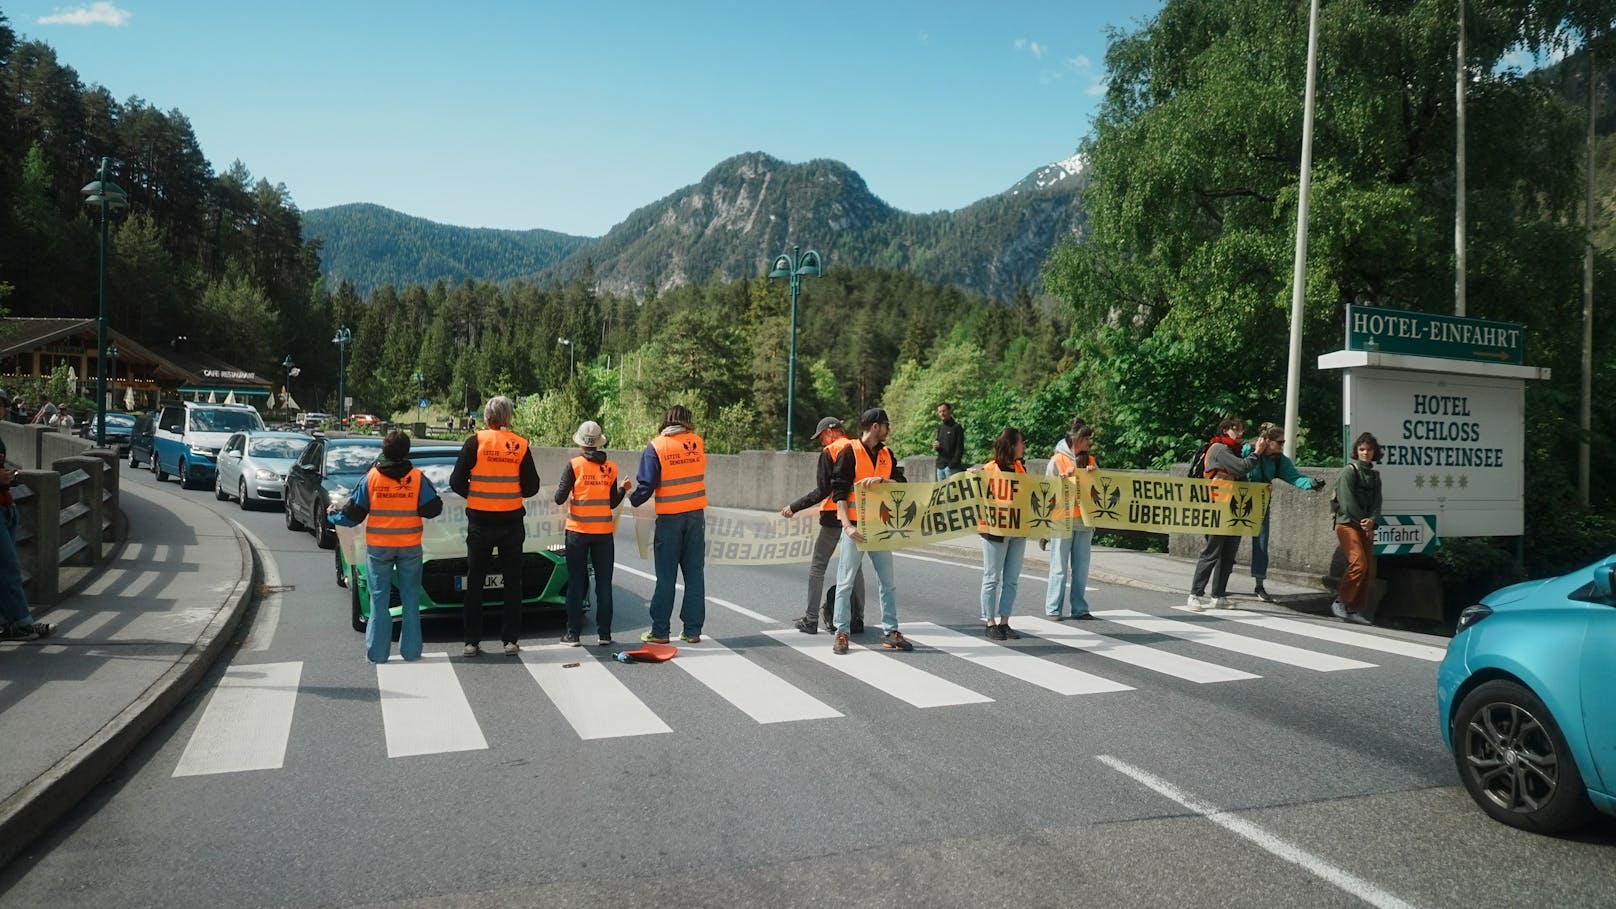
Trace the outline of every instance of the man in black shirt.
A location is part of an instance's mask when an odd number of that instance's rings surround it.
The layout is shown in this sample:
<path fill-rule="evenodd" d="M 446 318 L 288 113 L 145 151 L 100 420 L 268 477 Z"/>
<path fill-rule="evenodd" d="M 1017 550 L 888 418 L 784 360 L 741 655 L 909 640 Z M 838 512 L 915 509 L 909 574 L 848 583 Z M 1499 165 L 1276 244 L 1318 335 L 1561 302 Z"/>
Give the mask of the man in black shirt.
<path fill-rule="evenodd" d="M 942 480 L 965 469 L 964 458 L 964 428 L 954 420 L 952 403 L 943 402 L 938 404 L 936 409 L 940 422 L 932 448 L 937 453 L 936 470 L 937 479 Z"/>
<path fill-rule="evenodd" d="M 809 634 L 816 634 L 821 623 L 830 631 L 833 625 L 832 611 L 833 601 L 824 600 L 824 577 L 830 558 L 841 538 L 841 525 L 835 505 L 830 499 L 830 488 L 837 455 L 845 444 L 850 444 L 842 421 L 834 417 L 824 417 L 817 426 L 816 437 L 823 449 L 817 464 L 817 477 L 814 489 L 781 510 L 781 515 L 788 518 L 805 509 L 818 507 L 820 528 L 810 566 L 808 603 L 805 615 L 794 623 L 795 628 Z M 864 582 L 861 565 L 856 576 L 852 600 L 853 616 L 849 633 L 857 634 L 863 631 Z"/>

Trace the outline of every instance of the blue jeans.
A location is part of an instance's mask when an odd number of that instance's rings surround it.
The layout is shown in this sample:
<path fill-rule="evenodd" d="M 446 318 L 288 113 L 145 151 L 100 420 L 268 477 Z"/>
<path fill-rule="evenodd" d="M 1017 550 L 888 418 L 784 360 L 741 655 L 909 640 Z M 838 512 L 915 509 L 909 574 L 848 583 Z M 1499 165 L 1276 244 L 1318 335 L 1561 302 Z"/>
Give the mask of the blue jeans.
<path fill-rule="evenodd" d="M 704 626 L 705 610 L 704 562 L 705 556 L 705 511 L 699 509 L 690 512 L 658 515 L 655 522 L 653 549 L 656 582 L 649 607 L 652 636 L 668 637 L 677 575 L 682 574 L 685 587 L 680 613 L 684 633 L 699 637 Z"/>
<path fill-rule="evenodd" d="M 962 472 L 962 469 L 944 466 L 936 468 L 936 479 L 940 481 L 944 480 L 953 475 Z"/>
<path fill-rule="evenodd" d="M 1045 608 L 1046 615 L 1053 617 L 1061 615 L 1063 599 L 1070 575 L 1070 615 L 1077 616 L 1086 614 L 1091 610 L 1086 600 L 1086 588 L 1091 560 L 1092 530 L 1079 530 L 1070 535 L 1051 538 L 1049 550 L 1049 569 Z"/>
<path fill-rule="evenodd" d="M 983 574 L 981 592 L 981 619 L 985 622 L 991 621 L 995 616 L 1007 618 L 1012 614 L 1019 585 L 1019 575 L 1023 562 L 1026 539 L 1021 537 L 1007 537 L 996 541 L 983 536 Z"/>
<path fill-rule="evenodd" d="M 396 583 L 399 589 L 402 608 L 399 652 L 405 661 L 415 661 L 421 657 L 423 645 L 419 609 L 423 565 L 421 545 L 406 547 L 367 546 L 367 579 L 369 586 L 371 611 L 366 633 L 367 658 L 374 663 L 387 662 L 390 651 L 392 625 L 389 606 L 391 588 Z"/>
<path fill-rule="evenodd" d="M 15 536 L 21 520 L 15 505 L 0 506 L 0 620 L 10 624 L 28 625 L 33 623 L 21 579 L 22 570 L 15 542 Z"/>
<path fill-rule="evenodd" d="M 888 551 L 862 551 L 858 545 L 844 530 L 840 546 L 834 614 L 835 630 L 841 633 L 850 633 L 851 597 L 855 577 L 860 571 L 864 557 L 868 556 L 877 576 L 882 628 L 886 632 L 898 631 L 898 626 L 892 553 Z"/>
<path fill-rule="evenodd" d="M 1251 573 L 1253 578 L 1260 582 L 1265 579 L 1269 556 L 1268 547 L 1270 536 L 1270 525 L 1271 509 L 1265 510 L 1263 520 L 1259 534 L 1252 538 L 1251 567 Z"/>
<path fill-rule="evenodd" d="M 615 543 L 612 533 L 584 533 L 568 530 L 565 534 L 565 554 L 568 571 L 568 586 L 566 598 L 567 631 L 574 636 L 581 636 L 582 628 L 584 595 L 590 583 L 589 571 L 592 565 L 595 588 L 594 604 L 597 633 L 600 638 L 610 638 L 613 618 L 613 573 L 615 557 Z"/>

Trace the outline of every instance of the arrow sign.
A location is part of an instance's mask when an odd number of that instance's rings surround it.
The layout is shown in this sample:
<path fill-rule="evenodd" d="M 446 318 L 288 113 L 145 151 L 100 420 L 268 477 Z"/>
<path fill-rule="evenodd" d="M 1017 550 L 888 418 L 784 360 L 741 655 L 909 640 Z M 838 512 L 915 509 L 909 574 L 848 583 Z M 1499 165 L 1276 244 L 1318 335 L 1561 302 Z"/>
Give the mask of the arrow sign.
<path fill-rule="evenodd" d="M 1416 554 L 1435 550 L 1441 546 L 1436 533 L 1436 515 L 1383 515 L 1383 523 L 1376 528 L 1373 550 L 1378 555 Z"/>

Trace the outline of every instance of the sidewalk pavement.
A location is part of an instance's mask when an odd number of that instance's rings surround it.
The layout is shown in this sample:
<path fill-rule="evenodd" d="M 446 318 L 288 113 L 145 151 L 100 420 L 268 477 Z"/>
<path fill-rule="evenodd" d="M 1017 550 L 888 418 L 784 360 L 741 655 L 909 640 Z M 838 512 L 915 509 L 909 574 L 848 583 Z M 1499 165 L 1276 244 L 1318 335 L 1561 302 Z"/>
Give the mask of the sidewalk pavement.
<path fill-rule="evenodd" d="M 52 638 L 0 645 L 0 867 L 12 860 L 107 777 L 196 686 L 234 640 L 238 626 L 252 602 L 259 563 L 241 528 L 207 507 L 128 483 L 119 492 L 128 530 L 123 546 L 60 605 L 34 617 L 58 626 Z M 1194 563 L 1159 553 L 1095 548 L 1090 581 L 1156 590 L 1178 601 L 1187 594 Z M 1230 587 L 1243 609 L 1324 612 L 1331 597 L 1321 589 L 1271 576 L 1266 585 L 1280 603 L 1272 606 L 1250 597 L 1250 578 L 1237 570 Z M 918 550 L 968 564 L 980 562 L 981 542 L 974 534 Z M 1047 570 L 1047 556 L 1034 543 L 1028 545 L 1024 572 L 1036 574 Z"/>

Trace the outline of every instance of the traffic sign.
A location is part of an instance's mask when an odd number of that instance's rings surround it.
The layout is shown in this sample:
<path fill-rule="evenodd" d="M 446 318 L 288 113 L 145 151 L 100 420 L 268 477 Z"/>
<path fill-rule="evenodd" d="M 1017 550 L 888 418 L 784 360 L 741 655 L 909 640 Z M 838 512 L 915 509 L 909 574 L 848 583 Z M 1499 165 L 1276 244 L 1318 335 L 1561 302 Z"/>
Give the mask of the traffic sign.
<path fill-rule="evenodd" d="M 1433 514 L 1417 515 L 1383 515 L 1383 523 L 1376 528 L 1373 548 L 1376 555 L 1393 555 L 1422 553 L 1435 550 L 1441 546 L 1436 533 L 1437 516 Z"/>

